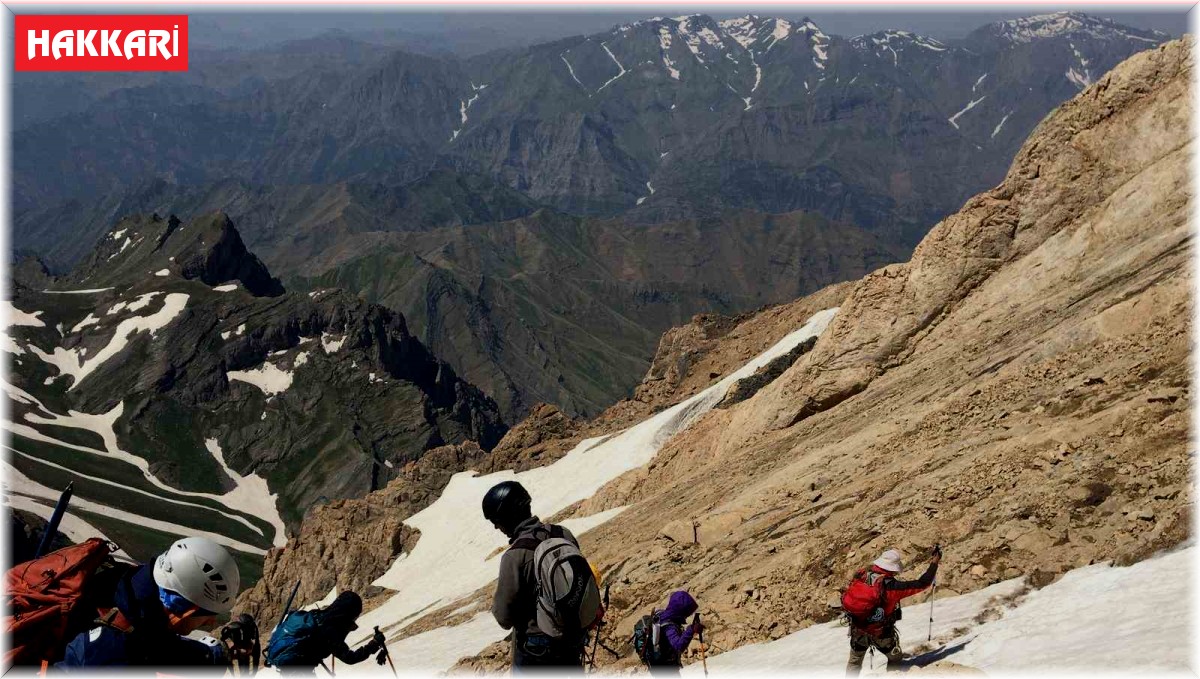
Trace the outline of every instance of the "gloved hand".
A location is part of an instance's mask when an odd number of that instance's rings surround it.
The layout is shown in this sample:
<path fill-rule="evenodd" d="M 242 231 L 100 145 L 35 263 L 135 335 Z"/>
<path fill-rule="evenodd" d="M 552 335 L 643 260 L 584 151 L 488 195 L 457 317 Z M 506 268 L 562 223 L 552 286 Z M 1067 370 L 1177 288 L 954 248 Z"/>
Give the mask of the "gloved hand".
<path fill-rule="evenodd" d="M 250 658 L 254 653 L 259 641 L 259 632 L 256 622 L 251 615 L 244 613 L 221 629 L 221 639 L 229 649 L 229 653 L 232 659 L 244 662 Z"/>
<path fill-rule="evenodd" d="M 386 665 L 387 658 L 387 654 L 385 650 L 381 650 L 375 657 L 376 663 L 381 666 Z"/>
<path fill-rule="evenodd" d="M 377 626 L 375 626 L 373 634 L 373 639 L 380 648 L 384 648 L 386 644 L 386 638 Z"/>

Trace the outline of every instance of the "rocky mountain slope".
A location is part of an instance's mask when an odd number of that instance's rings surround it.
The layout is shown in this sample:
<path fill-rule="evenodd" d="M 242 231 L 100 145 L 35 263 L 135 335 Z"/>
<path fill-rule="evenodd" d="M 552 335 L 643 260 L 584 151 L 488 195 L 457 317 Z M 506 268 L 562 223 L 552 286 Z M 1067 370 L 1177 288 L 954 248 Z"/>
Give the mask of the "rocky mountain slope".
<path fill-rule="evenodd" d="M 686 587 L 702 602 L 711 638 L 724 650 L 785 635 L 836 616 L 832 601 L 853 570 L 887 547 L 899 547 L 912 565 L 936 542 L 947 549 L 938 592 L 948 597 L 1016 577 L 1040 588 L 1076 566 L 1109 560 L 1128 564 L 1186 540 L 1194 500 L 1188 474 L 1191 235 L 1188 225 L 1192 61 L 1190 39 L 1133 56 L 1056 111 L 1026 141 L 1003 182 L 935 226 L 907 263 L 885 267 L 843 288 L 741 320 L 702 319 L 667 336 L 642 393 L 664 405 L 721 376 L 719 383 L 645 419 L 627 430 L 615 414 L 612 427 L 571 423 L 546 410 L 508 435 L 535 450 L 570 450 L 529 459 L 510 449 L 505 460 L 536 467 L 516 476 L 535 488 L 535 512 L 572 522 L 614 593 L 607 640 L 626 653 L 618 668 L 637 664 L 625 642 L 634 621 L 673 588 Z M 397 663 L 412 667 L 496 669 L 506 661 L 501 636 L 485 609 L 495 565 L 487 540 L 503 544 L 481 521 L 454 508 L 506 474 L 487 477 L 456 476 L 429 507 L 404 522 L 425 529 L 379 579 L 366 625 L 384 625 Z M 755 337 L 769 343 L 790 313 L 807 314 L 813 303 L 838 307 L 815 314 L 804 333 L 792 333 L 738 373 L 725 372 Z M 452 547 L 460 558 L 441 573 L 422 575 L 413 568 Z M 756 382 L 745 400 L 713 407 L 748 380 Z M 776 363 L 815 332 L 817 340 L 781 370 Z M 458 511 L 453 537 L 431 531 Z M 308 539 L 337 540 L 337 529 Z M 486 458 L 470 466 L 490 472 Z"/>
<path fill-rule="evenodd" d="M 445 444 L 473 441 L 490 450 L 506 430 L 495 403 L 460 378 L 410 334 L 401 315 L 339 291 L 288 294 L 244 244 L 228 217 L 217 212 L 188 222 L 151 215 L 120 221 L 88 259 L 67 276 L 51 280 L 31 265 L 18 269 L 3 346 L 12 367 L 4 387 L 12 408 L 4 426 L 11 435 L 13 491 L 45 499 L 69 477 L 78 479 L 75 496 L 97 516 L 88 519 L 137 556 L 148 556 L 175 532 L 208 530 L 250 556 L 284 540 L 285 526 L 295 527 L 311 506 L 333 499 L 358 496 L 385 486 L 408 463 Z"/>
<path fill-rule="evenodd" d="M 14 139 L 15 245 L 61 270 L 78 262 L 118 219 L 131 213 L 198 215 L 223 210 L 237 222 L 246 242 L 291 289 L 337 286 L 402 312 L 415 335 L 466 379 L 496 399 L 506 419 L 520 419 L 538 402 L 551 402 L 570 415 L 593 416 L 634 389 L 662 332 L 698 313 L 736 314 L 794 298 L 907 257 L 926 229 L 974 193 L 997 183 L 1021 141 L 1044 115 L 1121 60 L 1166 38 L 1070 11 L 987 25 L 965 40 L 947 44 L 898 30 L 848 38 L 826 34 L 810 20 L 751 16 L 719 21 L 705 15 L 648 19 L 600 33 L 465 59 L 409 54 L 356 43 L 345 36 L 286 45 L 250 57 L 206 54 L 183 80 L 134 77 L 126 88 L 109 76 L 59 89 L 46 79 L 30 93 L 30 118 Z M 61 103 L 73 90 L 90 103 Z"/>

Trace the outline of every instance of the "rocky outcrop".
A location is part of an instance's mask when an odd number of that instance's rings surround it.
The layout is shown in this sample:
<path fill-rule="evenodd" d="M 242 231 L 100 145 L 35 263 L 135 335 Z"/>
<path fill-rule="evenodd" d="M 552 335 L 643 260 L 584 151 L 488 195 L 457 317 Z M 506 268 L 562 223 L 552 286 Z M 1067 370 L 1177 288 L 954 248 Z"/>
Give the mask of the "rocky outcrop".
<path fill-rule="evenodd" d="M 582 423 L 568 416 L 556 407 L 548 404 L 539 404 L 533 408 L 529 416 L 507 432 L 480 468 L 481 473 L 510 469 L 516 471 L 522 471 L 547 464 L 560 458 L 572 449 L 582 438 Z"/>

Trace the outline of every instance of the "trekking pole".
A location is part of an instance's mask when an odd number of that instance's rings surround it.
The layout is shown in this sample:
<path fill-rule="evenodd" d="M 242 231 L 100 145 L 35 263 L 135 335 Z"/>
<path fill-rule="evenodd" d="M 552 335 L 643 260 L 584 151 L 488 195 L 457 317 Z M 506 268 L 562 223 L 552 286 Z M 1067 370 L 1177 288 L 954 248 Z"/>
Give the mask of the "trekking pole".
<path fill-rule="evenodd" d="M 295 597 L 302 581 L 298 579 L 284 607 L 279 623 L 281 625 L 291 609 Z"/>
<path fill-rule="evenodd" d="M 390 668 L 393 673 L 394 677 L 398 676 L 386 645 L 386 640 L 381 646 L 381 649 Z M 374 630 L 376 634 L 380 634 L 379 626 L 375 626 Z"/>
<path fill-rule="evenodd" d="M 927 642 L 932 642 L 933 613 L 934 601 L 933 601 L 936 588 L 936 574 L 931 585 L 929 599 L 930 609 L 929 622 L 929 626 Z M 940 556 L 940 544 L 935 544 L 933 551 L 933 553 Z"/>
<path fill-rule="evenodd" d="M 55 535 L 61 522 L 62 517 L 73 494 L 73 481 L 70 481 L 62 493 L 56 504 L 45 530 L 34 557 L 36 559 L 44 555 L 52 544 Z"/>
<path fill-rule="evenodd" d="M 696 613 L 694 617 L 693 623 L 697 630 L 698 637 L 700 642 L 700 648 L 702 663 L 704 671 L 704 676 L 708 676 L 706 657 L 706 650 L 704 642 L 703 630 L 703 626 L 701 625 L 699 613 Z"/>

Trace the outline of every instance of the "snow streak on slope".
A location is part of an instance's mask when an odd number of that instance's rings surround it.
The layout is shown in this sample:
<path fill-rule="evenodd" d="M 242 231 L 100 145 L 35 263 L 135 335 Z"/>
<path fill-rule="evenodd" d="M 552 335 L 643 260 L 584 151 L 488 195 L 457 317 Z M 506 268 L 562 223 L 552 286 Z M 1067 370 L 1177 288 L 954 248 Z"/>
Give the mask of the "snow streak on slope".
<path fill-rule="evenodd" d="M 283 547 L 286 543 L 286 529 L 277 508 L 277 494 L 271 493 L 266 480 L 255 473 L 244 477 L 229 466 L 217 439 L 211 438 L 205 440 L 206 449 L 210 452 L 225 472 L 235 482 L 235 488 L 224 495 L 224 500 L 231 505 L 241 508 L 270 523 L 275 529 L 273 543 L 274 547 Z"/>
<path fill-rule="evenodd" d="M 1000 131 L 1007 120 L 1011 114 L 1005 114 L 998 124 L 996 126 L 991 134 L 991 138 L 995 138 Z"/>
<path fill-rule="evenodd" d="M 554 464 L 518 473 L 504 471 L 480 477 L 472 470 L 454 475 L 436 502 L 404 522 L 422 535 L 413 551 L 398 558 L 375 584 L 398 591 L 390 600 L 358 621 L 360 630 L 369 630 L 375 625 L 386 627 L 392 632 L 424 614 L 468 596 L 493 580 L 505 538 L 476 511 L 480 497 L 494 484 L 504 480 L 518 479 L 533 495 L 533 511 L 545 518 L 589 497 L 612 479 L 648 463 L 667 440 L 686 428 L 718 403 L 732 385 L 807 339 L 821 334 L 837 312 L 836 308 L 815 313 L 806 324 L 757 357 L 706 390 L 630 428 L 612 436 L 587 439 Z M 586 517 L 580 520 L 597 526 L 620 510 L 611 510 L 602 517 Z M 492 642 L 504 635 L 498 627 L 493 627 Z"/>
<path fill-rule="evenodd" d="M 110 507 L 77 496 L 72 498 L 72 507 L 109 517 L 113 519 L 126 522 L 178 536 L 197 536 L 206 537 L 227 547 L 251 554 L 265 555 L 265 550 L 219 534 L 146 517 Z M 61 491 L 51 489 L 32 480 L 22 474 L 8 462 L 3 462 L 4 486 L 13 492 L 57 502 Z"/>
<path fill-rule="evenodd" d="M 597 91 L 597 94 L 613 82 L 620 78 L 621 76 L 625 75 L 626 71 L 621 63 L 617 59 L 609 49 L 605 43 L 600 43 L 603 49 L 617 66 L 620 72 L 615 76 L 604 83 Z"/>
<path fill-rule="evenodd" d="M 1025 672 L 1052 673 L 1087 669 L 1144 673 L 1188 669 L 1190 638 L 1186 623 L 1190 612 L 1189 583 L 1195 579 L 1189 564 L 1197 551 L 1192 547 L 1120 569 L 1100 564 L 1072 570 L 1059 581 L 1027 595 L 1011 610 L 1003 604 L 1024 589 L 1023 579 L 1013 579 L 964 595 L 937 600 L 933 628 L 934 639 L 947 661 L 988 673 Z M 848 653 L 847 628 L 836 623 L 817 624 L 773 642 L 749 645 L 707 659 L 710 671 L 768 675 L 793 674 L 798 670 L 833 674 L 843 672 Z M 908 614 L 896 625 L 907 650 L 926 639 L 929 629 L 927 607 L 914 598 Z M 1003 613 L 1001 618 L 979 625 L 975 618 L 988 609 Z M 884 668 L 877 655 L 874 671 L 864 662 L 863 674 L 883 674 Z M 684 668 L 684 675 L 701 676 L 702 671 L 697 663 Z"/>
<path fill-rule="evenodd" d="M 578 79 L 574 71 L 572 66 L 565 56 L 565 52 L 559 56 L 566 65 L 571 76 L 575 81 L 578 84 L 583 88 L 583 83 Z"/>
<path fill-rule="evenodd" d="M 984 100 L 986 95 L 976 100 L 970 101 L 964 108 L 948 119 L 948 122 L 958 130 L 959 126 L 956 121 L 960 116 L 969 111 Z"/>

